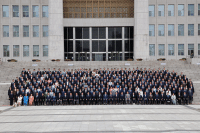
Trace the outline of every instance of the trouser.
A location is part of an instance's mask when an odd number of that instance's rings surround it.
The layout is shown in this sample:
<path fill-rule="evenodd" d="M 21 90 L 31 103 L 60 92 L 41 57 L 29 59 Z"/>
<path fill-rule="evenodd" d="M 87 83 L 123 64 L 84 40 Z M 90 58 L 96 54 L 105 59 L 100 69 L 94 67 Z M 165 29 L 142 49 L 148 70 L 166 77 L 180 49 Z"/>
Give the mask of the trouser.
<path fill-rule="evenodd" d="M 132 103 L 136 104 L 136 99 L 134 97 L 132 100 Z"/>
<path fill-rule="evenodd" d="M 74 104 L 73 101 L 73 99 L 69 99 L 69 103 L 70 105 Z"/>
<path fill-rule="evenodd" d="M 178 100 L 178 104 L 181 105 L 181 98 L 176 99 Z"/>
<path fill-rule="evenodd" d="M 166 102 L 166 104 L 171 104 L 171 100 L 169 99 L 167 99 Z"/>
<path fill-rule="evenodd" d="M 78 100 L 74 100 L 74 105 L 78 104 L 77 105 L 79 104 L 79 100 L 77 99 Z"/>
<path fill-rule="evenodd" d="M 118 104 L 119 103 L 119 99 L 118 98 L 114 98 L 114 104 Z"/>
<path fill-rule="evenodd" d="M 142 104 L 142 98 L 138 98 L 138 104 Z"/>
<path fill-rule="evenodd" d="M 11 97 L 10 102 L 11 107 L 13 104 L 13 99 Z"/>
<path fill-rule="evenodd" d="M 113 98 L 110 98 L 109 100 L 109 104 L 113 104 Z"/>
<path fill-rule="evenodd" d="M 188 99 L 187 98 L 183 98 L 183 104 L 188 104 Z"/>
<path fill-rule="evenodd" d="M 63 105 L 67 105 L 68 104 L 68 100 L 63 100 Z"/>
<path fill-rule="evenodd" d="M 193 96 L 189 96 L 189 103 L 191 104 L 193 100 Z"/>
<path fill-rule="evenodd" d="M 81 99 L 80 100 L 80 104 L 83 105 L 85 104 L 85 101 Z"/>
<path fill-rule="evenodd" d="M 98 99 L 97 102 L 97 104 L 102 104 L 102 99 Z"/>
<path fill-rule="evenodd" d="M 39 100 L 35 100 L 35 106 L 39 104 Z"/>
<path fill-rule="evenodd" d="M 56 100 L 52 100 L 52 103 L 50 104 L 55 105 L 56 104 Z"/>
<path fill-rule="evenodd" d="M 96 103 L 96 99 L 92 99 L 92 104 L 95 105 Z"/>
<path fill-rule="evenodd" d="M 144 99 L 143 103 L 146 104 L 148 104 L 148 99 Z"/>
<path fill-rule="evenodd" d="M 165 104 L 165 100 L 163 99 L 161 99 L 160 102 L 161 104 Z"/>
<path fill-rule="evenodd" d="M 44 105 L 44 101 L 42 99 L 40 102 L 40 105 Z"/>
<path fill-rule="evenodd" d="M 48 99 L 46 102 L 46 105 L 50 105 L 51 103 L 50 99 L 49 101 Z"/>
<path fill-rule="evenodd" d="M 124 99 L 120 98 L 120 104 L 124 104 Z"/>
<path fill-rule="evenodd" d="M 105 98 L 103 101 L 103 104 L 107 104 L 108 102 L 107 98 L 106 100 Z"/>
<path fill-rule="evenodd" d="M 153 98 L 149 98 L 149 104 L 153 104 Z"/>
<path fill-rule="evenodd" d="M 130 99 L 125 99 L 126 104 L 130 104 Z"/>
<path fill-rule="evenodd" d="M 160 104 L 160 99 L 154 99 L 154 104 Z"/>
<path fill-rule="evenodd" d="M 62 105 L 62 100 L 57 100 L 57 105 Z"/>

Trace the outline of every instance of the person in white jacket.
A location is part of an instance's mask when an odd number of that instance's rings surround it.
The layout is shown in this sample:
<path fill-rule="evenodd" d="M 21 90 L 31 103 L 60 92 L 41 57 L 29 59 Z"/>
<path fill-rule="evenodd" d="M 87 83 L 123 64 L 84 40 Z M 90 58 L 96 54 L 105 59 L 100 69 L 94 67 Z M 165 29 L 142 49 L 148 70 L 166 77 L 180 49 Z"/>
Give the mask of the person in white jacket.
<path fill-rule="evenodd" d="M 174 92 L 171 97 L 172 102 L 175 106 L 176 104 L 176 95 L 175 97 Z"/>
<path fill-rule="evenodd" d="M 21 94 L 20 95 L 18 98 L 17 102 L 18 106 L 21 106 L 22 101 L 22 97 L 23 98 Z"/>

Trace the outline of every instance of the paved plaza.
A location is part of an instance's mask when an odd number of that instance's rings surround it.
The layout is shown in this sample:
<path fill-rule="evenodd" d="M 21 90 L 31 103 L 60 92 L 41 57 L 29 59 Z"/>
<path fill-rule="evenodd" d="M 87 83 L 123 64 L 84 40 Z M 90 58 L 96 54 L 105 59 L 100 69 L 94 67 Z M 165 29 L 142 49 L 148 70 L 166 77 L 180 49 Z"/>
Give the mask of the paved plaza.
<path fill-rule="evenodd" d="M 94 106 L 34 106 L 24 107 L 24 106 L 13 108 L 15 107 L 0 107 L 0 132 L 64 132 L 68 132 L 72 133 L 79 132 L 85 132 L 98 133 L 103 132 L 107 133 L 120 132 L 164 132 L 195 133 L 200 132 L 200 112 L 198 112 L 200 106 L 198 105 L 185 106 L 161 105 L 120 105 Z"/>

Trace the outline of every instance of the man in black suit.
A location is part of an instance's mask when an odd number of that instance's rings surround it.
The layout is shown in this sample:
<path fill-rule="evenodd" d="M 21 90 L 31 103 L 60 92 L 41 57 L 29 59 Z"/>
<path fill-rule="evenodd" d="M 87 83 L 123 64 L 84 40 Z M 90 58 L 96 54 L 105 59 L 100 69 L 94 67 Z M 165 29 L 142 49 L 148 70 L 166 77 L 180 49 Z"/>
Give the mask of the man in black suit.
<path fill-rule="evenodd" d="M 184 92 L 183 97 L 183 104 L 185 104 L 183 105 L 188 104 L 188 96 L 186 92 Z"/>
<path fill-rule="evenodd" d="M 62 103 L 63 101 L 63 105 L 67 105 L 68 103 L 68 98 L 67 93 L 64 93 L 63 98 L 62 96 L 63 100 Z"/>
<path fill-rule="evenodd" d="M 38 93 L 36 93 L 35 100 L 35 106 L 39 104 L 40 97 L 39 97 Z"/>
<path fill-rule="evenodd" d="M 108 95 L 106 91 L 105 94 L 103 96 L 103 102 L 104 106 L 106 104 L 108 104 Z"/>
<path fill-rule="evenodd" d="M 10 94 L 9 93 L 10 106 L 14 105 L 13 104 L 14 97 L 13 92 L 12 90 Z"/>
<path fill-rule="evenodd" d="M 161 104 L 165 104 L 165 99 L 166 101 L 164 93 L 162 92 L 161 91 L 160 100 Z"/>
<path fill-rule="evenodd" d="M 119 97 L 120 104 L 124 104 L 125 98 L 124 93 L 122 91 Z"/>
<path fill-rule="evenodd" d="M 86 100 L 86 104 L 89 105 L 90 105 L 91 99 L 90 93 L 88 92 L 87 91 Z"/>
<path fill-rule="evenodd" d="M 178 92 L 176 100 L 177 99 L 178 100 L 178 104 L 181 105 L 181 100 L 182 102 L 181 98 L 182 99 L 181 93 L 179 92 Z"/>
<path fill-rule="evenodd" d="M 110 92 L 109 99 L 109 104 L 113 104 L 113 96 L 112 92 Z"/>
<path fill-rule="evenodd" d="M 62 105 L 62 100 L 63 100 L 60 92 L 57 97 L 57 105 Z"/>
<path fill-rule="evenodd" d="M 70 93 L 69 98 L 69 104 L 72 105 L 74 100 L 72 93 Z"/>
<path fill-rule="evenodd" d="M 160 97 L 157 91 L 156 94 L 154 97 L 154 103 L 156 104 L 160 104 Z"/>
<path fill-rule="evenodd" d="M 188 93 L 189 100 L 189 104 L 191 104 L 193 99 L 193 92 L 191 88 L 189 88 Z"/>
<path fill-rule="evenodd" d="M 80 103 L 81 105 L 85 104 L 85 97 L 83 93 L 83 91 L 80 96 Z"/>
<path fill-rule="evenodd" d="M 97 100 L 95 92 L 93 92 L 92 97 L 92 104 L 95 105 Z"/>
<path fill-rule="evenodd" d="M 115 92 L 114 99 L 114 101 L 115 105 L 119 103 L 119 97 L 117 92 Z"/>
<path fill-rule="evenodd" d="M 78 106 L 79 102 L 79 97 L 78 93 L 76 93 L 74 99 L 74 104 L 77 104 Z"/>
<path fill-rule="evenodd" d="M 100 104 L 98 105 L 102 104 L 102 95 L 100 91 L 97 96 L 97 104 Z"/>
<path fill-rule="evenodd" d="M 143 102 L 144 104 L 148 104 L 148 97 L 145 91 L 143 97 Z"/>
<path fill-rule="evenodd" d="M 167 93 L 166 98 L 166 104 L 171 104 L 171 95 L 170 97 L 169 93 Z"/>

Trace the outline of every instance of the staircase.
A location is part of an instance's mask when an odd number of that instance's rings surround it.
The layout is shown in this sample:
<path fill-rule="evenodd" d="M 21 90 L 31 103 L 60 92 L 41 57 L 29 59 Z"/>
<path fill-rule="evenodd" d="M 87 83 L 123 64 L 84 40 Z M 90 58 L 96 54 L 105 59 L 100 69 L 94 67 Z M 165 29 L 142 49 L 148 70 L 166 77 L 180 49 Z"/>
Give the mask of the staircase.
<path fill-rule="evenodd" d="M 170 61 L 135 61 L 127 62 L 129 61 L 116 62 L 112 61 L 98 62 L 99 61 L 91 62 L 70 62 L 72 61 L 66 62 L 8 62 L 3 62 L 0 66 L 0 83 L 9 83 L 14 79 L 19 76 L 22 70 L 22 68 L 30 69 L 32 72 L 34 68 L 36 71 L 39 67 L 41 71 L 45 68 L 51 68 L 52 71 L 54 67 L 55 68 L 58 69 L 59 67 L 62 71 L 65 67 L 66 70 L 70 69 L 89 68 L 93 69 L 106 68 L 130 68 L 134 68 L 138 67 L 139 69 L 142 68 L 149 68 L 158 70 L 158 68 L 159 68 L 163 69 L 164 67 L 170 71 L 171 73 L 173 70 L 179 74 L 182 72 L 185 75 L 194 82 L 195 92 L 194 97 L 193 104 L 200 104 L 200 84 L 193 81 L 200 81 L 200 66 L 196 65 L 189 64 L 185 61 L 181 61 L 173 60 Z M 8 89 L 10 85 L 0 85 L 0 106 L 3 105 L 9 105 L 9 103 L 7 93 Z M 126 66 L 125 67 L 125 63 L 129 63 L 131 65 Z M 166 65 L 161 65 L 161 63 L 166 63 Z M 33 66 L 33 64 L 37 64 L 39 66 Z M 68 64 L 73 64 L 73 66 L 68 66 Z"/>

